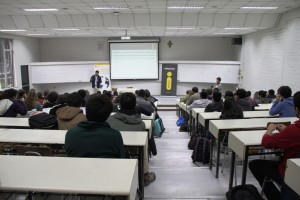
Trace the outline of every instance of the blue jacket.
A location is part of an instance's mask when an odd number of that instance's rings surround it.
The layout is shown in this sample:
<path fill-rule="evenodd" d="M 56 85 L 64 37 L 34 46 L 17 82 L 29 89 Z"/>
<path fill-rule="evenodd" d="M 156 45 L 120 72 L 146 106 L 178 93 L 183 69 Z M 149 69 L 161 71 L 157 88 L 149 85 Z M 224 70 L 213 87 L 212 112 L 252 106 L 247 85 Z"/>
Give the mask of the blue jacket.
<path fill-rule="evenodd" d="M 270 115 L 275 115 L 279 114 L 279 117 L 296 117 L 295 109 L 294 106 L 293 99 L 294 98 L 290 97 L 282 100 L 281 102 L 275 101 L 272 106 L 269 112 Z"/>
<path fill-rule="evenodd" d="M 100 88 L 100 84 L 102 83 L 102 80 L 100 76 L 95 74 L 92 76 L 91 75 L 90 82 L 92 82 L 92 88 L 96 88 L 94 87 Z M 97 82 L 95 85 L 95 78 L 97 75 Z"/>

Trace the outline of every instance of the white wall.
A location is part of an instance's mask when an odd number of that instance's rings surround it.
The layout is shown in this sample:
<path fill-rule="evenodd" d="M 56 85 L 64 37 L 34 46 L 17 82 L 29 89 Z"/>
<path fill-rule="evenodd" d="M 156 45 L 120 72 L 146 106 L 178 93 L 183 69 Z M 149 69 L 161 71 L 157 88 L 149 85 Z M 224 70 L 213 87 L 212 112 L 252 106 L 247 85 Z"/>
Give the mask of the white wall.
<path fill-rule="evenodd" d="M 23 65 L 29 65 L 29 63 L 34 62 L 39 62 L 40 60 L 39 47 L 39 40 L 37 39 L 27 37 L 23 37 L 9 34 L 6 34 L 0 33 L 0 37 L 2 38 L 13 39 L 13 49 L 14 55 L 13 53 L 14 59 L 15 79 L 16 87 L 18 88 L 22 88 L 21 75 L 21 70 L 20 66 Z"/>
<path fill-rule="evenodd" d="M 292 89 L 293 93 L 300 90 L 300 84 L 299 80 L 300 74 L 300 42 L 299 38 L 300 34 L 300 8 L 296 9 L 283 15 L 279 24 L 278 27 L 247 35 L 244 37 L 243 54 L 243 78 L 241 86 L 248 90 L 257 91 L 262 89 L 267 90 L 272 88 L 276 91 L 281 85 L 289 85 Z"/>

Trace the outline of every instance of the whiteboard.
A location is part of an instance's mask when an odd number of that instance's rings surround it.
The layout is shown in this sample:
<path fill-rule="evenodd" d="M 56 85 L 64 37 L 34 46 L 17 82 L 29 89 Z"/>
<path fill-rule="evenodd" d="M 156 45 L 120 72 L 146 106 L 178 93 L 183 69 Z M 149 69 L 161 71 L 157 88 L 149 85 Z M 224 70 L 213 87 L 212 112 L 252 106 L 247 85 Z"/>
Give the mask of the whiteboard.
<path fill-rule="evenodd" d="M 90 81 L 90 77 L 94 74 L 94 65 L 98 63 L 96 62 L 64 62 L 60 63 L 54 62 L 49 63 L 45 62 L 47 63 L 31 63 L 30 66 L 30 71 L 31 83 L 34 84 L 53 83 L 84 82 L 88 82 Z"/>
<path fill-rule="evenodd" d="M 170 61 L 169 63 L 179 64 L 178 65 L 178 75 L 177 80 L 180 82 L 192 82 L 211 83 L 215 83 L 217 77 L 221 77 L 222 81 L 220 82 L 230 84 L 235 84 L 239 83 L 239 74 L 240 62 L 230 61 L 204 61 L 200 62 L 194 61 L 177 61 L 179 62 Z M 164 61 L 163 63 L 168 63 Z"/>

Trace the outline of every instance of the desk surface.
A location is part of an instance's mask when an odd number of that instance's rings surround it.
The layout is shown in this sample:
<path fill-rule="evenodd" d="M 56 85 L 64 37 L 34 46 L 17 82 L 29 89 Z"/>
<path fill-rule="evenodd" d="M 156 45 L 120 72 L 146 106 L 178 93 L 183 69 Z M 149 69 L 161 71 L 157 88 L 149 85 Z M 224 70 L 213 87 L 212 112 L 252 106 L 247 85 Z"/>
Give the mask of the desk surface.
<path fill-rule="evenodd" d="M 258 106 L 255 106 L 254 109 L 258 111 L 261 110 L 270 110 L 270 109 L 272 105 L 272 103 L 268 104 L 258 104 Z"/>
<path fill-rule="evenodd" d="M 0 126 L 11 127 L 27 127 L 29 128 L 28 118 L 24 118 L 8 117 L 1 117 L 0 120 Z"/>
<path fill-rule="evenodd" d="M 205 108 L 193 108 L 192 111 L 192 116 L 193 118 L 197 118 L 197 114 L 202 113 L 204 113 Z"/>
<path fill-rule="evenodd" d="M 252 146 L 261 145 L 261 141 L 263 136 L 266 132 L 266 130 L 257 130 L 253 131 L 234 131 L 229 133 L 228 141 L 228 145 L 239 157 L 243 159 L 245 158 L 245 154 L 246 146 Z"/>
<path fill-rule="evenodd" d="M 300 195 L 300 160 L 299 158 L 297 159 L 288 159 L 287 162 L 287 166 L 285 174 L 285 178 L 284 179 L 286 184 L 291 188 L 299 195 Z"/>
<path fill-rule="evenodd" d="M 65 140 L 65 135 L 67 131 L 65 130 L 55 130 L 23 129 L 0 129 L 0 142 L 9 143 L 17 143 L 40 144 L 64 144 Z M 146 145 L 148 133 L 147 132 L 121 131 L 121 134 L 123 139 L 124 145 L 129 146 L 144 146 Z"/>
<path fill-rule="evenodd" d="M 1 190 L 33 191 L 42 192 L 67 193 L 86 194 L 94 194 L 117 195 L 127 196 L 131 199 L 134 199 L 138 183 L 137 159 L 106 159 L 84 158 L 56 157 L 21 156 L 0 156 L 0 164 Z M 122 170 L 119 169 L 121 165 Z"/>
<path fill-rule="evenodd" d="M 225 130 L 244 129 L 261 129 L 266 128 L 268 122 L 284 122 L 289 121 L 293 123 L 295 121 L 299 119 L 295 117 L 291 117 L 293 118 L 263 118 L 243 119 L 237 119 L 217 120 L 210 120 L 209 123 L 209 131 L 213 134 L 216 139 L 218 139 L 219 131 L 221 130 Z"/>

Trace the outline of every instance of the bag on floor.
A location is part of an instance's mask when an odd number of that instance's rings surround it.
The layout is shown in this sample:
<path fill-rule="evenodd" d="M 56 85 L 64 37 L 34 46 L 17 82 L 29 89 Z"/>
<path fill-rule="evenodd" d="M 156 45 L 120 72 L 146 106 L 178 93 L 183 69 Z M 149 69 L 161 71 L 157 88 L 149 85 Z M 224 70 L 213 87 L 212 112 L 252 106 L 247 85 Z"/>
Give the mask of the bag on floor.
<path fill-rule="evenodd" d="M 176 123 L 177 126 L 181 126 L 185 124 L 185 121 L 183 117 L 181 116 L 180 116 Z"/>
<path fill-rule="evenodd" d="M 45 129 L 57 129 L 58 127 L 58 125 L 57 118 L 49 114 L 45 113 L 40 113 L 32 116 L 28 119 L 30 128 Z"/>
<path fill-rule="evenodd" d="M 264 200 L 260 195 L 257 189 L 254 185 L 248 184 L 244 185 L 239 185 L 234 187 L 229 191 L 226 194 L 226 196 L 227 200 L 240 200 L 244 199 L 251 200 Z"/>
<path fill-rule="evenodd" d="M 151 137 L 148 141 L 148 149 L 149 147 L 148 151 L 151 158 L 151 155 L 155 156 L 156 154 L 157 156 L 157 150 L 155 140 L 152 134 Z"/>
<path fill-rule="evenodd" d="M 198 137 L 196 141 L 196 144 L 191 157 L 192 157 L 193 162 L 203 162 L 201 163 L 205 164 L 209 163 L 210 159 L 210 143 L 208 139 L 204 137 Z"/>
<path fill-rule="evenodd" d="M 201 136 L 198 134 L 192 134 L 190 140 L 188 144 L 188 147 L 190 150 L 194 150 L 198 136 L 199 137 Z"/>
<path fill-rule="evenodd" d="M 163 133 L 165 129 L 162 124 L 162 122 L 161 118 L 157 118 L 159 119 L 155 119 L 154 122 L 154 135 L 158 137 L 162 137 L 161 136 Z"/>

